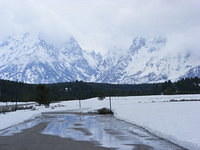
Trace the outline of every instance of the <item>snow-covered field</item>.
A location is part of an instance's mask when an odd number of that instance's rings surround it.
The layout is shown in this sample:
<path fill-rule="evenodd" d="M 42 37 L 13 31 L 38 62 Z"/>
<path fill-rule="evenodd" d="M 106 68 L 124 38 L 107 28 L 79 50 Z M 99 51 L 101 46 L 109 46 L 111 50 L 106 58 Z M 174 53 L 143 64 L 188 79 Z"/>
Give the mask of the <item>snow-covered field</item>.
<path fill-rule="evenodd" d="M 8 103 L 4 102 L 0 102 L 0 106 L 13 105 L 17 104 L 16 103 L 16 102 L 6 102 Z M 35 102 L 17 102 L 18 105 L 19 104 L 31 104 Z"/>
<path fill-rule="evenodd" d="M 115 116 L 120 119 L 136 124 L 145 128 L 160 136 L 168 139 L 174 142 L 193 150 L 200 149 L 200 134 L 199 130 L 200 120 L 200 101 L 173 102 L 169 102 L 169 100 L 191 100 L 200 100 L 200 95 L 180 95 L 162 96 L 145 96 L 123 97 L 118 97 L 112 98 L 112 108 L 115 113 Z M 101 101 L 96 98 L 92 99 L 81 101 L 81 105 L 82 109 L 80 110 L 78 101 L 73 101 L 61 102 L 58 104 L 51 104 L 51 108 L 46 108 L 43 106 L 38 106 L 36 110 L 21 110 L 16 112 L 12 112 L 4 114 L 0 114 L 0 129 L 2 129 L 12 125 L 34 117 L 41 114 L 41 112 L 54 111 L 79 111 L 85 112 L 92 111 L 99 108 L 105 107 L 109 107 L 109 103 L 108 98 L 102 101 Z"/>

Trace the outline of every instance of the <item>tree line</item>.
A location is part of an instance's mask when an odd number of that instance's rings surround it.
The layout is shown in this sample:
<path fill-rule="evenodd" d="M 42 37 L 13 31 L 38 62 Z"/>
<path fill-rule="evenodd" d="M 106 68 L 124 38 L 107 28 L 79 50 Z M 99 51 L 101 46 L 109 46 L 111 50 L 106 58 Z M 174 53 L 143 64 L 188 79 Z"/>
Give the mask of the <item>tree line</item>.
<path fill-rule="evenodd" d="M 15 102 L 22 102 L 35 101 L 40 104 L 44 104 L 48 105 L 49 103 L 54 102 L 66 100 L 75 100 L 79 99 L 79 100 L 91 98 L 96 97 L 119 96 L 127 96 L 150 95 L 173 94 L 200 94 L 200 78 L 185 78 L 175 82 L 167 81 L 163 83 L 139 84 L 118 84 L 96 83 L 79 81 L 62 83 L 48 84 L 29 84 L 25 83 L 6 80 L 0 80 L 0 101 L 4 102 L 8 101 Z"/>

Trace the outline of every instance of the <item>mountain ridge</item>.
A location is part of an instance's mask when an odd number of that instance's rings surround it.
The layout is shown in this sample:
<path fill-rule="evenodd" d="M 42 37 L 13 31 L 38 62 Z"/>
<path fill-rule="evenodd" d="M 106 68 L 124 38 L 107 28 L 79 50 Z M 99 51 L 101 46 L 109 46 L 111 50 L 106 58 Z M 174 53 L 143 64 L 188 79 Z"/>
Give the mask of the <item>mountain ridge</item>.
<path fill-rule="evenodd" d="M 187 53 L 179 53 L 175 55 L 170 55 L 162 54 L 162 49 L 164 49 L 167 44 L 167 39 L 162 37 L 147 38 L 143 37 L 138 37 L 134 38 L 128 50 L 124 50 L 122 54 L 120 49 L 115 49 L 115 51 L 111 51 L 108 55 L 103 56 L 95 51 L 89 52 L 81 48 L 81 47 L 74 37 L 69 37 L 62 45 L 58 46 L 48 41 L 40 35 L 35 34 L 25 33 L 25 34 L 9 37 L 0 43 L 0 78 L 3 79 L 15 80 L 30 83 L 51 83 L 71 81 L 79 80 L 96 82 L 119 83 L 126 83 L 130 84 L 141 83 L 162 82 L 168 80 L 176 80 L 185 77 L 192 77 L 196 76 L 200 77 L 200 64 L 191 64 L 191 55 Z"/>

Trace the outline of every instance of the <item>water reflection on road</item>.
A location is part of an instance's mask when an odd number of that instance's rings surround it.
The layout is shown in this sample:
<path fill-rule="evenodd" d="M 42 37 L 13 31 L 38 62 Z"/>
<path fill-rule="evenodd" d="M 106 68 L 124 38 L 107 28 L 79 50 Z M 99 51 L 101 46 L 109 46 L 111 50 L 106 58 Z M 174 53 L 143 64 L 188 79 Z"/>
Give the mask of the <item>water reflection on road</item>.
<path fill-rule="evenodd" d="M 26 128 L 30 128 L 34 126 L 43 122 L 48 122 L 47 126 L 42 132 L 42 134 L 58 136 L 64 138 L 68 138 L 79 141 L 90 141 L 95 142 L 105 147 L 115 148 L 121 150 L 153 150 L 151 149 L 158 150 L 181 150 L 184 149 L 168 141 L 155 136 L 149 132 L 142 128 L 137 126 L 117 119 L 112 116 L 91 115 L 69 114 L 57 114 L 46 114 L 41 117 L 31 121 L 29 121 L 19 125 L 0 132 L 0 135 L 9 136 L 16 133 L 21 132 Z"/>

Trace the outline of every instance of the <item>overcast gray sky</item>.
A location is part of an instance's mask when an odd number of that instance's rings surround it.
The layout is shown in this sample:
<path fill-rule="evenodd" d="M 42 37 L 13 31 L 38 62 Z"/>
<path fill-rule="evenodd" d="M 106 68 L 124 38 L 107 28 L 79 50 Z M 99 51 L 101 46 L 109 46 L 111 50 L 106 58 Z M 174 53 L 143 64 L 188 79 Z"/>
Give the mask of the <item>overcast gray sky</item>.
<path fill-rule="evenodd" d="M 84 49 L 92 50 L 93 49 L 104 52 L 114 47 L 125 48 L 129 47 L 132 40 L 135 36 L 140 35 L 154 36 L 159 35 L 166 36 L 169 40 L 170 46 L 171 48 L 180 46 L 188 47 L 195 50 L 197 54 L 199 50 L 200 28 L 200 0 L 0 0 L 0 39 L 8 35 L 23 32 L 42 32 L 44 33 L 54 40 L 61 41 L 71 35 L 73 35 Z"/>

